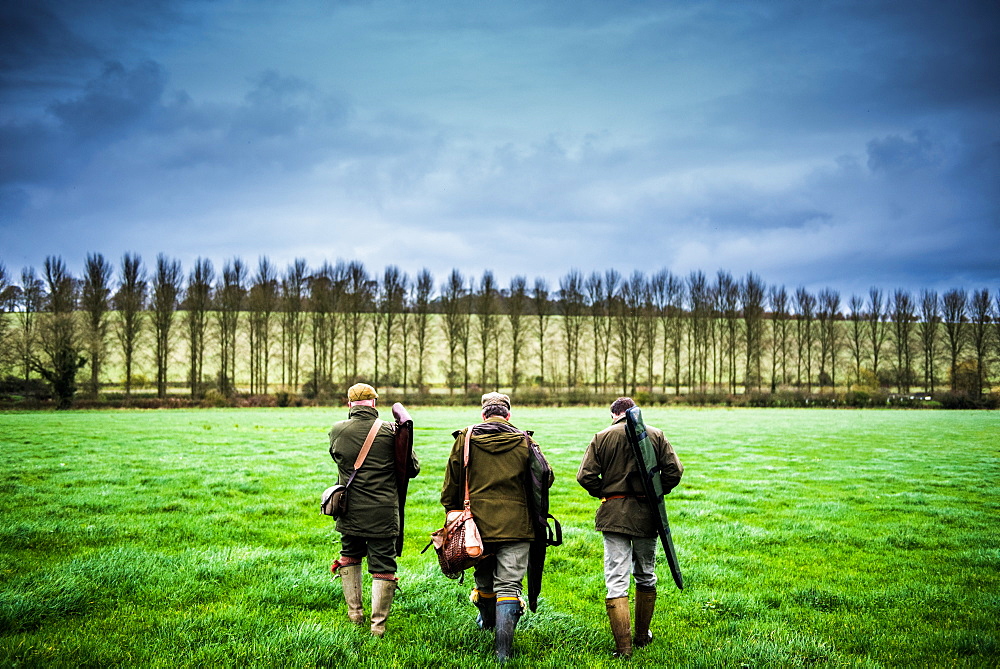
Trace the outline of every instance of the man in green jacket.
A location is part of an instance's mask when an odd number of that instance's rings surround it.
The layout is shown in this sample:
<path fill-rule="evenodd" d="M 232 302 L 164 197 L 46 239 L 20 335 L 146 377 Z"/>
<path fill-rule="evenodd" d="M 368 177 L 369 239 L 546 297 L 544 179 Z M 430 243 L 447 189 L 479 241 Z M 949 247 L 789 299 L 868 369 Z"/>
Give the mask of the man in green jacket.
<path fill-rule="evenodd" d="M 398 583 L 396 557 L 396 539 L 399 533 L 399 514 L 395 473 L 395 422 L 381 422 L 375 437 L 346 494 L 348 498 L 347 512 L 338 518 L 335 529 L 341 534 L 341 554 L 330 569 L 341 578 L 350 620 L 360 626 L 366 621 L 362 602 L 362 559 L 367 558 L 372 581 L 371 634 L 382 637 Z M 348 390 L 349 419 L 334 424 L 329 433 L 331 455 L 338 467 L 340 484 L 346 484 L 354 470 L 354 465 L 368 435 L 379 415 L 375 405 L 379 396 L 372 386 L 360 382 Z M 420 469 L 414 455 L 410 478 L 415 477 Z"/>
<path fill-rule="evenodd" d="M 604 536 L 604 571 L 607 590 L 606 607 L 616 646 L 616 655 L 628 657 L 634 647 L 646 646 L 653 638 L 649 628 L 656 601 L 655 553 L 657 538 L 656 520 L 644 498 L 637 464 L 626 434 L 626 411 L 636 405 L 632 399 L 621 396 L 611 406 L 612 425 L 596 434 L 587 449 L 577 475 L 578 482 L 590 495 L 602 499 L 596 514 L 595 528 Z M 655 448 L 663 490 L 665 495 L 680 482 L 684 468 L 661 430 L 646 424 L 646 431 Z M 634 641 L 632 635 L 628 596 L 630 569 L 636 583 Z"/>
<path fill-rule="evenodd" d="M 447 465 L 441 500 L 446 512 L 464 509 L 463 453 L 466 431 L 472 429 L 468 470 L 470 508 L 484 543 L 484 557 L 474 568 L 475 587 L 470 598 L 480 611 L 477 621 L 482 629 L 495 629 L 495 647 L 497 658 L 503 661 L 511 657 L 514 631 L 523 612 L 522 581 L 527 569 L 530 543 L 534 535 L 528 504 L 528 448 L 525 434 L 511 423 L 511 404 L 508 395 L 494 392 L 482 395 L 482 423 L 452 433 L 455 440 Z"/>

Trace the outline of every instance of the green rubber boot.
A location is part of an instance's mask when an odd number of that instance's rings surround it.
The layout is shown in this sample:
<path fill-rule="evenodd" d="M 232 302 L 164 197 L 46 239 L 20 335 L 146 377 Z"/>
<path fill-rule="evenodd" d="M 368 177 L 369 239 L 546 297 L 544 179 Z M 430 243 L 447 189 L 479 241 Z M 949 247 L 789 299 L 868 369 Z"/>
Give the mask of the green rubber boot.
<path fill-rule="evenodd" d="M 499 661 L 504 662 L 513 656 L 513 645 L 514 631 L 523 612 L 523 608 L 519 599 L 504 598 L 497 601 L 496 610 L 495 645 L 496 656 Z"/>

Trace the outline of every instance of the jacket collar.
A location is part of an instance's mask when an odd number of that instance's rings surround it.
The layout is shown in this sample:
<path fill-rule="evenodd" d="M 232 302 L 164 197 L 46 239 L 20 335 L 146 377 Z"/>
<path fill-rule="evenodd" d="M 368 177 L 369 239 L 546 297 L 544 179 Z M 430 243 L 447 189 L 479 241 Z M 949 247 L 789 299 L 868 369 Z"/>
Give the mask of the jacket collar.
<path fill-rule="evenodd" d="M 371 407 L 363 405 L 359 405 L 350 408 L 349 413 L 349 418 L 354 419 L 354 418 L 363 419 L 377 419 L 379 416 L 378 411 L 375 407 Z"/>

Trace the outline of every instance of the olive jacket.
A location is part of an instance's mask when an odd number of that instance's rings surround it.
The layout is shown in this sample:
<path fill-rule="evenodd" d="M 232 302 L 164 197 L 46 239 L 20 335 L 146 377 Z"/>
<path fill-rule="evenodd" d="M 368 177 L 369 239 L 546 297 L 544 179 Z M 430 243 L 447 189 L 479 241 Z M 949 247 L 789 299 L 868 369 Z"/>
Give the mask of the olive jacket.
<path fill-rule="evenodd" d="M 463 454 L 466 430 L 472 429 L 468 472 L 469 476 L 470 508 L 484 542 L 529 541 L 535 537 L 528 506 L 528 449 L 524 433 L 500 417 L 491 417 L 485 422 L 454 432 L 455 441 L 447 465 L 440 501 L 447 511 L 460 510 L 464 505 Z"/>
<path fill-rule="evenodd" d="M 384 421 L 375 438 L 368 454 L 348 490 L 348 510 L 337 520 L 336 530 L 343 534 L 373 538 L 396 537 L 399 532 L 399 518 L 397 490 L 395 475 L 395 449 L 394 445 L 395 423 Z M 356 406 L 349 409 L 349 419 L 335 423 L 329 433 L 330 453 L 338 468 L 338 483 L 345 484 L 354 470 L 354 463 L 378 414 L 376 407 Z M 419 471 L 419 466 L 414 455 L 414 468 L 410 473 L 412 479 Z"/>
<path fill-rule="evenodd" d="M 597 530 L 642 537 L 656 537 L 655 517 L 642 497 L 643 491 L 638 469 L 626 433 L 626 420 L 624 416 L 607 428 L 596 434 L 587 449 L 577 475 L 577 481 L 592 496 L 603 499 L 596 513 L 595 525 Z M 683 466 L 661 430 L 647 425 L 646 431 L 657 453 L 662 486 L 665 494 L 677 486 L 683 473 Z"/>

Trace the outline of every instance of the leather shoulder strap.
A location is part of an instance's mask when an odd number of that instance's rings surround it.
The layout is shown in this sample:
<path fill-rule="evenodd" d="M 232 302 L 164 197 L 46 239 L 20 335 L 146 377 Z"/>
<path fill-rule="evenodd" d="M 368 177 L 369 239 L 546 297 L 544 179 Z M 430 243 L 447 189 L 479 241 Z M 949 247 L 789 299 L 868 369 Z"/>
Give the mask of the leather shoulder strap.
<path fill-rule="evenodd" d="M 367 435 L 362 447 L 356 460 L 354 466 L 355 472 L 362 465 L 366 457 L 369 452 L 375 437 L 377 433 L 380 429 L 383 423 L 380 419 L 376 419 Z"/>
<path fill-rule="evenodd" d="M 464 489 L 464 507 L 469 510 L 470 504 L 470 499 L 468 477 L 468 465 L 472 432 L 475 425 L 470 425 L 467 429 L 464 442 L 463 467 Z"/>
<path fill-rule="evenodd" d="M 468 466 L 470 447 L 472 432 L 475 425 L 471 425 L 467 428 L 464 443 L 463 464 L 464 468 Z"/>

